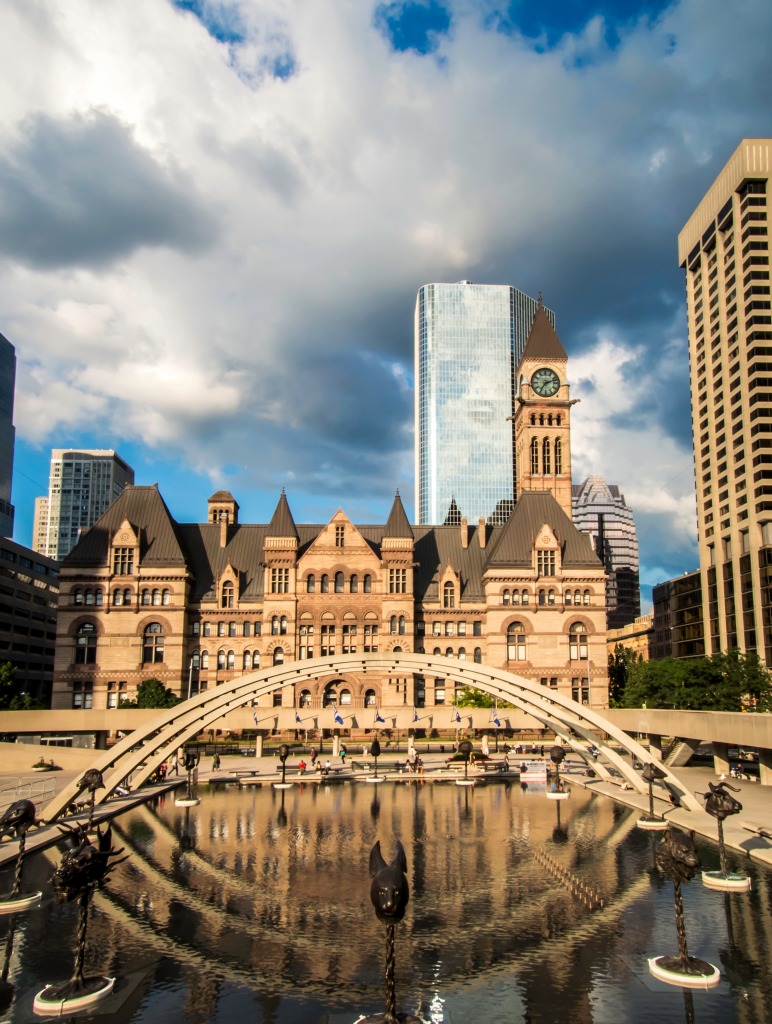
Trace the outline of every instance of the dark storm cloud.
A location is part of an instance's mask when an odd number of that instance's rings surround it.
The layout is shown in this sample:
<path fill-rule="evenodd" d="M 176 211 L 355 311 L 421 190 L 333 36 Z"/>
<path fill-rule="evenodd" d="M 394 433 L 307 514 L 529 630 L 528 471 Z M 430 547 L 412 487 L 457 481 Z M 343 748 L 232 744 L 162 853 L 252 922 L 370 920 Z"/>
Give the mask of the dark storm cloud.
<path fill-rule="evenodd" d="M 26 121 L 20 137 L 0 160 L 0 253 L 41 269 L 77 266 L 102 267 L 144 246 L 173 248 L 192 253 L 205 249 L 215 237 L 215 224 L 186 179 L 162 167 L 134 139 L 130 129 L 108 113 L 98 112 L 61 121 L 41 114 Z"/>

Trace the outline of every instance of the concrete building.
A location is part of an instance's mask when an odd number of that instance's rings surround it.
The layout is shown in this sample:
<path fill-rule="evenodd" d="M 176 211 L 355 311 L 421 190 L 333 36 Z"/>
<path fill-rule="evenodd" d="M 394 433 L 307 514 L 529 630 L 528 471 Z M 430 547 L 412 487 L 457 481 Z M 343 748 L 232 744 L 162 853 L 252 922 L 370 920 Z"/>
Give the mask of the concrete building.
<path fill-rule="evenodd" d="M 653 589 L 653 628 L 654 632 L 651 653 L 652 660 L 659 660 L 666 657 L 683 658 L 700 657 L 712 652 L 706 651 L 703 612 L 702 576 L 698 570 L 657 585 Z"/>
<path fill-rule="evenodd" d="M 15 431 L 13 420 L 16 362 L 15 347 L 0 333 L 0 536 L 9 538 L 13 537 L 14 523 L 14 507 L 11 502 L 15 439 Z"/>
<path fill-rule="evenodd" d="M 613 655 L 615 648 L 619 645 L 638 654 L 646 661 L 651 660 L 654 644 L 654 612 L 639 616 L 634 621 L 615 629 L 609 630 L 607 634 L 607 647 L 609 656 Z"/>
<path fill-rule="evenodd" d="M 772 139 L 744 139 L 685 225 L 678 238 L 679 261 L 685 272 L 686 282 L 702 610 L 705 654 L 734 649 L 755 653 L 772 667 L 772 375 L 772 304 L 770 292 L 769 218 Z"/>
<path fill-rule="evenodd" d="M 640 614 L 639 558 L 638 542 L 633 513 L 617 485 L 609 485 L 601 476 L 590 476 L 582 483 L 572 487 L 573 519 L 577 528 L 592 535 L 596 552 L 605 565 L 607 573 L 607 623 L 609 630 L 617 630 L 635 621 Z"/>
<path fill-rule="evenodd" d="M 474 523 L 481 518 L 494 524 L 503 522 L 514 506 L 516 479 L 514 426 L 512 419 L 516 389 L 515 371 L 523 353 L 538 303 L 512 286 L 475 284 L 464 281 L 453 284 L 426 284 L 419 289 L 415 313 L 415 449 L 417 522 L 422 525 L 445 523 L 453 500 L 459 514 Z M 554 327 L 554 313 L 544 311 Z"/>
<path fill-rule="evenodd" d="M 16 670 L 15 680 L 24 692 L 46 705 L 50 702 L 56 639 L 56 621 L 59 584 L 57 563 L 6 538 L 0 540 L 0 664 L 10 663 Z"/>
<path fill-rule="evenodd" d="M 114 450 L 75 450 L 53 449 L 50 467 L 49 492 L 47 498 L 36 499 L 33 529 L 33 542 L 38 552 L 59 561 L 69 553 L 77 542 L 82 531 L 95 523 L 126 486 L 134 483 L 134 471 Z"/>

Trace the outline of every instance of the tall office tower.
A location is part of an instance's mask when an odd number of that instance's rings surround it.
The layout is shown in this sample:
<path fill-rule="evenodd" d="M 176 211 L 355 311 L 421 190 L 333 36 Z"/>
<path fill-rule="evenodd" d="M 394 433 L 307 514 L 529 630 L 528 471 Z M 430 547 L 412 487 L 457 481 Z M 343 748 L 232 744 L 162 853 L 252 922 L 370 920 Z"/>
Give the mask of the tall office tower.
<path fill-rule="evenodd" d="M 16 363 L 15 347 L 0 333 L 0 535 L 11 538 L 13 534 L 14 522 L 14 507 L 11 503 L 11 498 L 15 437 L 13 420 Z"/>
<path fill-rule="evenodd" d="M 48 498 L 36 499 L 33 541 L 38 552 L 60 562 L 78 542 L 81 531 L 93 525 L 126 487 L 134 483 L 134 470 L 112 450 L 75 450 L 53 449 L 51 461 Z"/>
<path fill-rule="evenodd" d="M 577 529 L 591 535 L 596 553 L 606 567 L 607 623 L 608 629 L 618 629 L 635 621 L 640 614 L 639 565 L 638 542 L 633 513 L 616 485 L 609 485 L 601 476 L 590 476 L 581 484 L 572 486 L 573 520 Z"/>
<path fill-rule="evenodd" d="M 504 522 L 514 507 L 516 478 L 513 413 L 516 388 L 515 370 L 523 353 L 537 307 L 537 301 L 508 285 L 480 285 L 465 281 L 453 284 L 428 284 L 419 288 L 415 314 L 415 416 L 416 514 L 419 525 L 445 523 L 454 498 L 458 514 L 473 523 L 482 518 L 494 525 Z M 554 312 L 545 311 L 554 327 Z"/>
<path fill-rule="evenodd" d="M 734 649 L 755 653 L 772 667 L 772 391 L 769 367 L 772 360 L 772 320 L 769 241 L 771 139 L 744 139 L 685 225 L 678 238 L 679 261 L 686 274 L 686 283 L 699 551 L 706 655 Z"/>

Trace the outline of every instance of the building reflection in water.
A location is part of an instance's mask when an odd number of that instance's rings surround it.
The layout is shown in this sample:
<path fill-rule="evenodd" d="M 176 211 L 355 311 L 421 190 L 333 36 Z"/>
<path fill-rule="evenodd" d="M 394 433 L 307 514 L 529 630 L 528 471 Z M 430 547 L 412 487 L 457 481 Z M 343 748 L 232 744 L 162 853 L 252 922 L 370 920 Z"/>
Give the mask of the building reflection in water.
<path fill-rule="evenodd" d="M 726 896 L 695 886 L 684 895 L 690 922 L 689 951 L 723 966 L 722 985 L 693 999 L 649 979 L 646 960 L 672 946 L 672 893 L 651 869 L 651 836 L 634 828 L 635 813 L 579 789 L 564 803 L 507 783 L 459 787 L 415 781 L 369 786 L 306 784 L 288 790 L 228 788 L 201 792 L 201 805 L 183 810 L 170 801 L 133 810 L 115 823 L 116 838 L 133 856 L 115 872 L 110 888 L 97 897 L 92 928 L 99 969 L 123 977 L 141 972 L 140 996 L 114 1018 L 146 1024 L 156 1019 L 160 1000 L 169 1019 L 205 1024 L 243 1013 L 260 1024 L 353 1019 L 382 1007 L 382 930 L 373 924 L 369 896 L 368 854 L 377 838 L 388 851 L 399 837 L 406 850 L 412 898 L 398 932 L 397 977 L 401 1004 L 436 1024 L 474 1019 L 584 1024 L 611 1020 L 750 1024 L 766 1020 L 772 947 L 769 874 L 754 869 L 752 893 Z M 71 913 L 45 899 L 45 905 L 19 926 L 13 967 L 28 989 L 55 973 L 76 924 Z M 30 858 L 29 881 L 49 893 L 50 859 Z M 591 911 L 564 880 L 570 876 L 601 896 L 604 908 Z"/>

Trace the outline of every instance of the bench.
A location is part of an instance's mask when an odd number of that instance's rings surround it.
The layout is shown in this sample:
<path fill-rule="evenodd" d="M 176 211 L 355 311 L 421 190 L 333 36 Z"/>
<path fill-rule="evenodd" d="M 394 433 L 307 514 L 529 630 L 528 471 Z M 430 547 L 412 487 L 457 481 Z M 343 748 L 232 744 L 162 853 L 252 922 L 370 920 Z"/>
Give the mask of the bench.
<path fill-rule="evenodd" d="M 489 760 L 482 762 L 475 762 L 483 768 L 485 772 L 499 772 L 503 773 L 509 770 L 507 761 L 495 761 Z"/>

